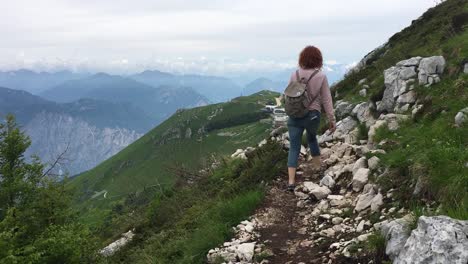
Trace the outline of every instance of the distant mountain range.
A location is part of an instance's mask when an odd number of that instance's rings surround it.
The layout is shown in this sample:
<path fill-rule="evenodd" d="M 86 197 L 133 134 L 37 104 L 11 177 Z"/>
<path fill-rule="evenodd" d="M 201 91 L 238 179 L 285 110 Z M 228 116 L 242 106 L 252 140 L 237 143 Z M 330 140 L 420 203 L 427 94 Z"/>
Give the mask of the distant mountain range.
<path fill-rule="evenodd" d="M 23 69 L 12 71 L 0 72 L 0 86 L 6 87 L 10 87 L 15 89 L 28 91 L 33 94 L 38 94 L 44 91 L 60 84 L 66 81 L 71 80 L 83 78 L 89 75 L 85 73 L 73 73 L 69 71 L 62 71 L 53 73 L 45 72 L 36 72 L 29 70 Z"/>
<path fill-rule="evenodd" d="M 66 71 L 52 73 L 23 70 L 0 72 L 0 85 L 9 88 L 0 88 L 0 118 L 7 113 L 15 114 L 19 123 L 26 129 L 34 142 L 27 154 L 37 153 L 45 162 L 52 160 L 69 145 L 69 162 L 60 169 L 74 174 L 87 170 L 111 156 L 169 117 L 179 109 L 203 106 L 207 104 L 228 101 L 241 95 L 250 95 L 262 90 L 282 92 L 294 68 L 268 74 L 261 78 L 251 78 L 247 83 L 248 76 L 241 82 L 229 78 L 212 76 L 172 74 L 154 70 L 128 76 L 111 75 L 106 73 L 89 74 Z M 328 72 L 330 83 L 334 79 L 332 72 L 341 72 L 337 65 L 334 70 L 330 68 L 323 68 Z"/>
<path fill-rule="evenodd" d="M 130 78 L 155 87 L 162 85 L 178 86 L 183 87 L 190 87 L 213 102 L 223 102 L 238 96 L 241 94 L 243 88 L 227 78 L 222 77 L 198 75 L 179 75 L 161 72 L 156 70 L 146 71 L 130 76 Z"/>
<path fill-rule="evenodd" d="M 148 115 L 153 118 L 155 125 L 163 121 L 178 109 L 206 105 L 210 101 L 192 89 L 187 87 L 161 86 L 155 87 L 147 85 L 129 78 L 116 75 L 111 75 L 103 73 L 99 73 L 89 77 L 77 80 L 71 80 L 43 92 L 41 96 L 47 99 L 58 102 L 68 102 L 75 101 L 81 98 L 90 98 L 118 103 L 128 103 L 143 110 Z"/>
<path fill-rule="evenodd" d="M 45 162 L 51 162 L 68 148 L 65 155 L 66 161 L 58 169 L 72 174 L 87 170 L 116 153 L 138 138 L 145 132 L 154 126 L 154 119 L 147 115 L 140 109 L 128 103 L 116 103 L 90 99 L 82 99 L 69 103 L 60 103 L 52 102 L 31 94 L 27 92 L 0 87 L 0 118 L 4 118 L 7 113 L 11 113 L 15 115 L 19 124 L 32 139 L 32 144 L 26 155 L 36 154 Z"/>

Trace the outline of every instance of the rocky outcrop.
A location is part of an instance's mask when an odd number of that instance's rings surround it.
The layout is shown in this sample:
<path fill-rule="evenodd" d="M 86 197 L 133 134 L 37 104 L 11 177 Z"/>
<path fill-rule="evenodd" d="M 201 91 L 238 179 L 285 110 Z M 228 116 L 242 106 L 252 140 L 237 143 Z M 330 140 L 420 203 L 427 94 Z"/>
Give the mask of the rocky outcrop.
<path fill-rule="evenodd" d="M 48 163 L 52 163 L 61 153 L 65 152 L 55 173 L 61 175 L 67 173 L 71 175 L 93 168 L 101 162 L 112 156 L 139 138 L 142 135 L 130 129 L 118 128 L 100 128 L 92 125 L 80 119 L 64 114 L 42 112 L 38 114 L 30 121 L 26 124 L 24 128 L 26 132 L 30 137 L 32 141 L 32 146 L 27 150 L 26 157 L 35 154 L 41 157 L 42 161 Z"/>
<path fill-rule="evenodd" d="M 123 247 L 131 241 L 135 235 L 133 230 L 131 230 L 121 235 L 123 236 L 110 244 L 98 252 L 102 255 L 107 257 L 112 255 Z"/>
<path fill-rule="evenodd" d="M 455 117 L 455 124 L 458 126 L 462 126 L 463 124 L 464 123 L 468 121 L 468 107 L 467 107 L 465 108 L 464 108 L 457 113 Z"/>
<path fill-rule="evenodd" d="M 383 100 L 377 103 L 377 111 L 395 112 L 396 109 L 401 111 L 401 108 L 408 110 L 410 105 L 414 104 L 417 98 L 416 94 L 413 90 L 415 87 L 417 77 L 418 84 L 429 86 L 440 81 L 440 76 L 443 72 L 446 64 L 444 57 L 440 56 L 427 57 L 429 58 L 416 57 L 406 60 L 398 62 L 396 65 L 384 71 L 384 81 L 386 89 L 384 91 Z"/>
<path fill-rule="evenodd" d="M 421 216 L 418 221 L 418 225 L 416 229 L 412 231 L 408 238 L 408 231 L 403 228 L 401 224 L 387 225 L 388 228 L 381 227 L 384 233 L 390 234 L 390 239 L 387 245 L 387 254 L 393 258 L 395 264 L 425 263 L 429 264 L 444 263 L 463 264 L 468 262 L 468 221 L 456 220 L 446 216 L 437 216 L 429 217 Z"/>
<path fill-rule="evenodd" d="M 341 119 L 351 114 L 352 111 L 354 107 L 354 105 L 348 102 L 341 100 L 340 100 L 335 103 L 335 114 L 338 119 Z"/>

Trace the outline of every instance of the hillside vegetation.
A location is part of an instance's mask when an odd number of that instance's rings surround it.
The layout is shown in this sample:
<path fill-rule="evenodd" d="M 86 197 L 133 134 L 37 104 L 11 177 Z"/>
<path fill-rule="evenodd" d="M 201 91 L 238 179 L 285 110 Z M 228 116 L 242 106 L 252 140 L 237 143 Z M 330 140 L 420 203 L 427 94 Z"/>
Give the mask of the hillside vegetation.
<path fill-rule="evenodd" d="M 385 89 L 383 71 L 394 65 L 399 61 L 418 56 L 426 57 L 441 55 L 447 60 L 445 70 L 441 77 L 441 82 L 428 87 L 422 86 L 415 87 L 423 107 L 421 111 L 410 120 L 401 124 L 400 129 L 393 132 L 383 128 L 377 132 L 377 141 L 385 140 L 389 143 L 381 147 L 389 153 L 382 156 L 383 161 L 392 169 L 392 179 L 385 183 L 388 188 L 397 187 L 401 202 L 405 204 L 411 203 L 412 207 L 419 208 L 422 203 L 420 199 L 410 196 L 419 177 L 424 186 L 420 197 L 441 203 L 446 214 L 457 218 L 468 219 L 468 172 L 467 167 L 468 155 L 467 126 L 457 127 L 454 123 L 454 118 L 458 111 L 468 106 L 468 75 L 463 73 L 464 65 L 468 60 L 468 2 L 464 0 L 450 0 L 430 9 L 408 27 L 390 38 L 386 44 L 373 51 L 361 61 L 359 71 L 352 72 L 343 80 L 332 88 L 336 92 L 335 100 L 343 100 L 351 102 L 367 101 L 374 103 L 381 100 Z M 358 82 L 364 78 L 369 85 L 366 98 L 359 96 L 357 92 L 363 88 Z M 379 113 L 375 111 L 373 116 L 378 117 Z M 407 113 L 411 114 L 411 108 Z"/>
<path fill-rule="evenodd" d="M 114 209 L 120 207 L 125 201 L 132 200 L 135 196 L 144 197 L 147 193 L 150 197 L 154 191 L 160 188 L 169 188 L 176 183 L 178 174 L 187 171 L 195 172 L 203 168 L 209 167 L 214 162 L 219 160 L 224 156 L 232 153 L 237 149 L 256 144 L 268 134 L 272 123 L 259 121 L 269 116 L 260 111 L 264 104 L 274 102 L 275 93 L 265 91 L 246 97 L 239 97 L 230 102 L 177 111 L 173 116 L 158 126 L 119 153 L 95 168 L 71 179 L 69 186 L 76 190 L 78 207 L 83 208 L 83 217 L 90 225 L 99 226 Z"/>

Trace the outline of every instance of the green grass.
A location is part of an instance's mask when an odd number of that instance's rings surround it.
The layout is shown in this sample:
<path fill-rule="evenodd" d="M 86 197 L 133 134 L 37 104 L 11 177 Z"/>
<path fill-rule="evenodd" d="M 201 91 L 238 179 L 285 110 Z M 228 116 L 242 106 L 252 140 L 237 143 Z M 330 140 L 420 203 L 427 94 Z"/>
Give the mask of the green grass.
<path fill-rule="evenodd" d="M 441 205 L 442 212 L 456 218 L 467 219 L 468 205 L 468 169 L 464 166 L 468 160 L 467 142 L 468 125 L 458 128 L 454 126 L 454 117 L 458 111 L 468 105 L 468 75 L 463 73 L 463 64 L 468 58 L 468 24 L 461 29 L 455 30 L 452 20 L 454 16 L 468 11 L 468 2 L 464 0 L 448 0 L 430 9 L 408 27 L 390 38 L 385 46 L 376 50 L 362 70 L 350 74 L 331 89 L 338 91 L 339 98 L 352 102 L 363 101 L 358 95 L 359 88 L 357 83 L 365 77 L 370 87 L 369 92 L 370 100 L 374 102 L 381 100 L 384 89 L 383 71 L 402 60 L 416 56 L 426 57 L 442 54 L 447 62 L 445 70 L 441 77 L 442 82 L 428 88 L 423 86 L 415 87 L 419 97 L 424 104 L 423 111 L 413 119 L 400 123 L 400 129 L 394 132 L 384 128 L 378 129 L 376 138 L 380 140 L 387 139 L 389 143 L 385 148 L 387 155 L 379 156 L 384 164 L 392 169 L 388 177 L 379 179 L 380 183 L 388 188 L 397 188 L 397 198 L 404 207 L 416 200 L 425 201 L 435 201 Z M 423 190 L 417 198 L 412 195 L 418 177 L 423 183 Z M 363 137 L 366 131 L 360 127 L 360 133 Z"/>
<path fill-rule="evenodd" d="M 146 209 L 145 221 L 137 225 L 138 239 L 108 261 L 114 263 L 203 263 L 208 250 L 221 244 L 232 236 L 232 228 L 251 214 L 263 199 L 265 184 L 276 177 L 284 168 L 286 154 L 278 144 L 271 142 L 254 152 L 252 156 L 248 161 L 240 160 L 224 160 L 219 167 L 210 174 L 200 179 L 197 183 L 183 187 L 169 190 L 155 199 Z"/>
<path fill-rule="evenodd" d="M 231 154 L 237 149 L 255 145 L 268 135 L 271 125 L 258 121 L 266 116 L 259 111 L 264 103 L 279 95 L 273 92 L 263 91 L 251 96 L 236 98 L 230 102 L 217 104 L 186 110 L 179 111 L 163 123 L 117 154 L 91 170 L 69 180 L 68 186 L 76 192 L 76 205 L 81 211 L 81 217 L 83 222 L 93 227 L 100 227 L 111 213 L 114 207 L 140 193 L 164 187 L 170 187 L 175 184 L 179 176 L 174 169 L 181 169 L 194 172 L 211 165 L 212 161 Z M 107 190 L 106 198 L 102 195 L 93 198 L 94 193 Z M 185 138 L 188 128 L 192 133 L 190 138 Z"/>
<path fill-rule="evenodd" d="M 440 83 L 420 92 L 423 96 L 431 96 L 431 100 L 424 109 L 423 113 L 413 120 L 402 123 L 399 130 L 392 132 L 385 129 L 379 129 L 376 136 L 378 140 L 386 139 L 394 143 L 386 148 L 388 154 L 382 156 L 384 163 L 394 169 L 396 176 L 391 184 L 398 186 L 403 200 L 412 201 L 411 197 L 412 189 L 403 187 L 402 182 L 407 183 L 405 187 L 416 182 L 419 176 L 424 184 L 422 197 L 431 200 L 435 200 L 441 203 L 449 216 L 458 218 L 467 219 L 468 204 L 468 171 L 465 165 L 468 159 L 468 141 L 466 137 L 468 133 L 468 126 L 454 127 L 454 117 L 458 111 L 468 104 L 468 94 L 464 85 L 457 88 L 457 83 L 468 82 L 468 76 L 464 75 L 456 79 L 447 79 Z"/>

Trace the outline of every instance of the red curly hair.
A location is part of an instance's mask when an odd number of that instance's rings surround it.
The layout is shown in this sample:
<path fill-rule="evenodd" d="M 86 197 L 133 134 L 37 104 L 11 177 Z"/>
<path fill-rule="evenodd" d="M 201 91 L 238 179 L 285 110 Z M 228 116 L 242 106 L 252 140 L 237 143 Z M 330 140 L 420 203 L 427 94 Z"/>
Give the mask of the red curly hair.
<path fill-rule="evenodd" d="M 301 52 L 299 56 L 299 66 L 303 69 L 305 69 L 322 68 L 323 64 L 323 59 L 321 51 L 316 47 L 314 46 L 306 46 Z"/>

